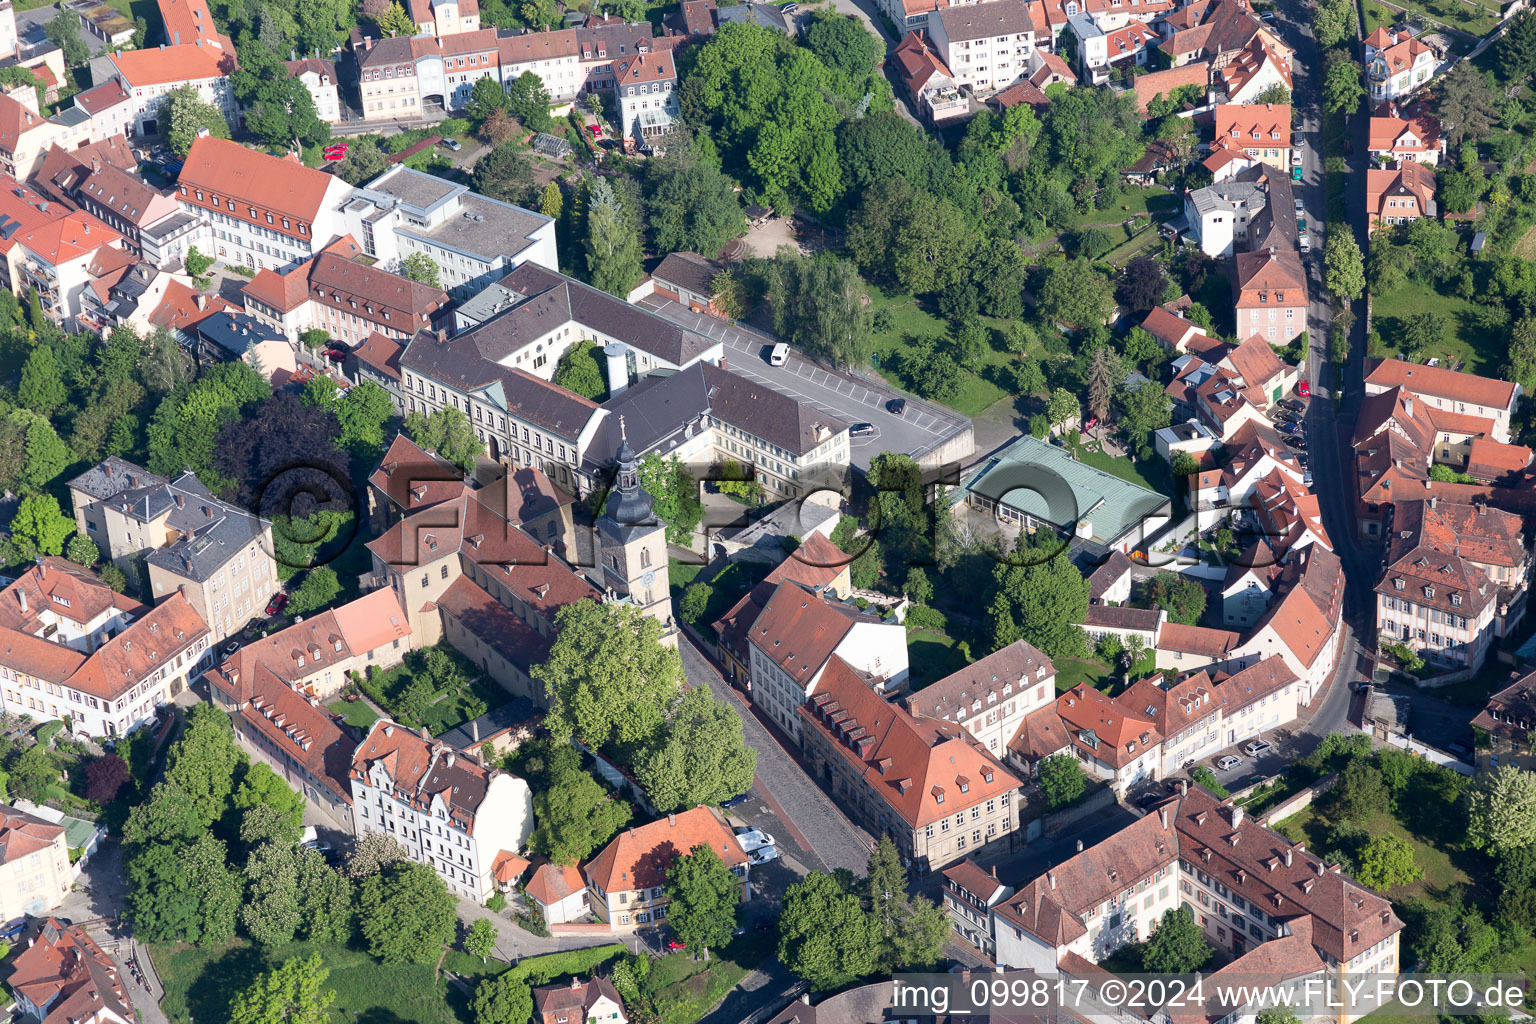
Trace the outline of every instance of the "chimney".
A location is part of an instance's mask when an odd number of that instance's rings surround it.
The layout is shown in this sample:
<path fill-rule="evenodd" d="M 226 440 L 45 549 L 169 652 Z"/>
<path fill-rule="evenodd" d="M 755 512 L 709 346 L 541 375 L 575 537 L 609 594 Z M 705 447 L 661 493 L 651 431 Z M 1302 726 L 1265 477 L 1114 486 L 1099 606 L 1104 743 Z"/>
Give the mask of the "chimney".
<path fill-rule="evenodd" d="M 998 878 L 996 864 L 994 863 L 990 869 L 990 875 L 994 880 Z"/>
<path fill-rule="evenodd" d="M 1230 818 L 1234 828 L 1239 827 L 1243 819 L 1243 809 L 1239 806 L 1233 805 L 1230 809 Z"/>
<path fill-rule="evenodd" d="M 1291 848 L 1287 848 L 1284 852 L 1284 862 L 1286 867 L 1291 867 L 1293 863 L 1293 851 Z"/>
<path fill-rule="evenodd" d="M 1053 871 L 1048 871 L 1046 875 L 1049 887 L 1053 892 L 1056 888 L 1056 877 Z"/>
<path fill-rule="evenodd" d="M 1318 877 L 1323 877 L 1326 871 L 1325 863 L 1320 859 L 1313 866 Z"/>
<path fill-rule="evenodd" d="M 1413 417 L 1413 399 L 1411 394 L 1404 399 L 1404 406 L 1405 412 L 1409 417 Z"/>
<path fill-rule="evenodd" d="M 446 329 L 439 329 L 436 333 L 436 339 L 439 344 L 443 344 L 446 343 L 447 337 L 447 333 Z"/>
<path fill-rule="evenodd" d="M 393 731 L 393 725 L 386 725 L 383 731 L 386 738 L 392 737 Z"/>
<path fill-rule="evenodd" d="M 570 984 L 570 989 L 573 991 L 577 991 L 581 989 L 582 985 L 581 981 L 576 977 L 572 977 Z"/>
<path fill-rule="evenodd" d="M 478 719 L 473 719 L 469 724 L 470 733 L 474 742 L 479 742 L 479 732 Z"/>
<path fill-rule="evenodd" d="M 1487 505 L 1484 503 L 1478 503 L 1478 513 L 1479 517 L 1486 517 L 1487 511 Z"/>
<path fill-rule="evenodd" d="M 676 822 L 676 816 L 675 812 L 673 813 L 669 813 L 668 816 L 669 826 L 675 826 Z"/>
<path fill-rule="evenodd" d="M 1083 848 L 1082 840 L 1078 839 L 1077 842 L 1077 852 L 1082 852 Z"/>
<path fill-rule="evenodd" d="M 451 753 L 446 754 L 444 759 L 445 767 L 452 768 L 456 759 L 454 754 L 450 752 Z"/>
<path fill-rule="evenodd" d="M 24 614 L 28 612 L 28 605 L 26 593 L 24 589 L 20 589 L 18 592 L 20 611 Z"/>
<path fill-rule="evenodd" d="M 1188 782 L 1184 780 L 1180 780 L 1179 785 L 1179 792 L 1181 796 L 1186 795 L 1188 791 Z"/>
<path fill-rule="evenodd" d="M 185 504 L 185 496 L 178 492 L 175 496 L 175 503 L 178 508 L 184 508 Z"/>
<path fill-rule="evenodd" d="M 196 293 L 195 300 L 198 310 L 205 310 L 207 305 L 207 296 L 202 293 Z"/>
<path fill-rule="evenodd" d="M 1168 809 L 1166 806 L 1160 807 L 1158 811 L 1160 820 L 1160 824 L 1163 829 L 1167 829 L 1169 824 L 1168 815 Z"/>

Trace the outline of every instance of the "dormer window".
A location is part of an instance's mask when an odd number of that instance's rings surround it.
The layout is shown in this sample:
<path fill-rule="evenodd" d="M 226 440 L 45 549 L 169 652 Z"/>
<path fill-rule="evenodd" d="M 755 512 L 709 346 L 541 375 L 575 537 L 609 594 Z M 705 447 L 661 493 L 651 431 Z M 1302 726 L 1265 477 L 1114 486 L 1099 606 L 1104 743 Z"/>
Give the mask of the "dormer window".
<path fill-rule="evenodd" d="M 1460 606 L 1462 603 L 1462 596 L 1458 593 L 1456 594 L 1452 594 L 1450 599 L 1453 606 Z"/>
<path fill-rule="evenodd" d="M 1433 599 L 1435 595 L 1435 589 L 1430 586 L 1425 586 L 1423 590 L 1425 598 L 1429 599 Z"/>
<path fill-rule="evenodd" d="M 1395 578 L 1393 582 L 1394 586 L 1394 589 L 1401 591 L 1405 588 L 1405 581 L 1401 578 Z"/>

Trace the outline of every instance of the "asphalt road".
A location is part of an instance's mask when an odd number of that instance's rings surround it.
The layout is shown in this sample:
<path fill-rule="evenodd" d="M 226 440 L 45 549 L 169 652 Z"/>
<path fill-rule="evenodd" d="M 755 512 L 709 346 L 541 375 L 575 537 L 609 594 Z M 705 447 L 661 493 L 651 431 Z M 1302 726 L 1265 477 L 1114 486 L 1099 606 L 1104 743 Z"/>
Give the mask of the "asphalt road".
<path fill-rule="evenodd" d="M 692 311 L 674 301 L 652 294 L 638 304 L 690 329 L 723 341 L 730 370 L 809 404 L 849 424 L 864 422 L 874 426 L 874 434 L 851 439 L 853 465 L 865 470 L 874 456 L 886 451 L 904 452 L 917 458 L 970 425 L 961 415 L 893 390 L 867 378 L 832 371 L 792 351 L 785 366 L 771 366 L 765 355 L 778 339 Z M 888 403 L 899 398 L 906 400 L 905 411 L 900 416 L 888 410 Z"/>

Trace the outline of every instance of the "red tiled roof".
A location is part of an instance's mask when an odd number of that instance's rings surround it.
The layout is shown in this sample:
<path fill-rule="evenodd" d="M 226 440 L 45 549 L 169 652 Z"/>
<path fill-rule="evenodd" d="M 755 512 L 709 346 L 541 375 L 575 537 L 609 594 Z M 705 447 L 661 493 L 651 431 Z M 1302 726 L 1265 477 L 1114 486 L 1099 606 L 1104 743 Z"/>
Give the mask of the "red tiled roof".
<path fill-rule="evenodd" d="M 1177 67 L 1138 76 L 1132 82 L 1138 110 L 1145 114 L 1149 100 L 1159 96 L 1168 99 L 1176 89 L 1191 85 L 1208 86 L 1212 67 L 1208 61 L 1194 61 Z"/>
<path fill-rule="evenodd" d="M 1516 393 L 1516 385 L 1507 381 L 1393 359 L 1383 359 L 1367 367 L 1366 384 L 1389 388 L 1401 385 L 1416 394 L 1425 394 L 1452 401 L 1500 409 L 1508 408 Z"/>
<path fill-rule="evenodd" d="M 856 608 L 812 593 L 795 582 L 785 582 L 778 585 L 750 629 L 749 641 L 801 686 L 805 686 L 826 663 L 842 640 L 856 622 L 879 622 L 876 617 L 863 613 Z"/>
<path fill-rule="evenodd" d="M 275 157 L 226 140 L 204 135 L 194 140 L 177 183 L 185 192 L 181 202 L 212 209 L 212 196 L 235 201 L 235 211 L 220 206 L 223 215 L 249 221 L 249 208 L 291 218 L 307 226 L 319 216 L 328 188 L 339 179 L 289 158 Z M 204 190 L 206 198 L 200 202 L 195 196 L 198 189 Z M 281 230 L 281 225 L 263 225 L 271 230 Z M 285 233 L 297 235 L 297 226 Z"/>
<path fill-rule="evenodd" d="M 118 52 L 108 57 L 125 82 L 135 88 L 226 77 L 239 67 L 233 50 L 226 52 L 207 44 L 185 43 L 181 45 Z"/>
<path fill-rule="evenodd" d="M 352 804 L 350 768 L 354 743 L 336 724 L 332 717 L 294 690 L 264 666 L 257 666 L 249 691 L 249 702 L 240 708 L 241 719 L 289 757 L 306 768 L 311 776 L 347 804 Z"/>
<path fill-rule="evenodd" d="M 873 691 L 860 674 L 834 655 L 810 702 L 796 709 L 807 727 L 830 736 L 830 746 L 848 760 L 853 770 L 909 827 L 921 827 L 961 810 L 1017 789 L 1020 783 L 1003 765 L 978 745 L 962 727 L 933 718 L 917 718 Z"/>
<path fill-rule="evenodd" d="M 113 246 L 122 240 L 122 236 L 91 215 L 82 211 L 71 211 L 63 217 L 40 226 L 36 229 L 16 236 L 27 249 L 41 259 L 55 266 L 86 255 L 103 246 Z"/>
<path fill-rule="evenodd" d="M 468 485 L 457 467 L 420 447 L 403 432 L 395 437 L 376 470 L 369 477 L 369 484 L 386 494 L 390 501 L 408 514 L 463 496 Z"/>
<path fill-rule="evenodd" d="M 388 377 L 398 381 L 401 377 L 399 361 L 404 348 L 403 344 L 376 331 L 370 331 L 364 340 L 353 352 L 354 357 L 360 362 Z"/>
<path fill-rule="evenodd" d="M 575 865 L 563 866 L 546 861 L 538 865 L 525 887 L 528 895 L 545 906 L 551 906 L 568 896 L 586 888 L 580 871 Z"/>
<path fill-rule="evenodd" d="M 136 1014 L 115 963 L 79 925 L 66 926 L 50 916 L 41 922 L 35 935 L 14 959 L 8 984 L 34 1005 L 48 1008 L 43 1024 L 73 1024 L 81 1021 L 106 1019 L 101 1015 L 109 1012 L 118 1020 L 136 1020 Z"/>
<path fill-rule="evenodd" d="M 744 865 L 748 858 L 731 831 L 711 808 L 702 806 L 672 814 L 645 825 L 627 829 L 609 843 L 584 868 L 585 877 L 602 892 L 609 894 L 639 890 L 664 885 L 670 863 L 701 845 L 709 846 L 729 869 Z"/>
<path fill-rule="evenodd" d="M 1484 437 L 1471 440 L 1466 473 L 1481 481 L 1492 482 L 1512 473 L 1522 472 L 1531 462 L 1533 453 L 1531 448 L 1522 445 L 1506 444 Z"/>
<path fill-rule="evenodd" d="M 284 274 L 269 268 L 263 268 L 248 282 L 241 287 L 241 294 L 281 313 L 289 313 L 309 299 L 307 273 L 311 262 L 306 262 Z"/>
<path fill-rule="evenodd" d="M 188 286 L 173 278 L 168 281 L 165 293 L 160 304 L 150 316 L 150 321 L 154 326 L 169 329 L 187 330 L 216 313 L 237 309 L 218 295 L 203 296 L 205 304 L 200 308 L 198 304 L 199 293 L 195 292 Z"/>
<path fill-rule="evenodd" d="M 1159 633 L 1158 649 L 1200 655 L 1218 659 L 1224 657 L 1241 643 L 1241 636 L 1234 632 L 1197 626 L 1191 626 L 1169 621 L 1164 623 Z"/>

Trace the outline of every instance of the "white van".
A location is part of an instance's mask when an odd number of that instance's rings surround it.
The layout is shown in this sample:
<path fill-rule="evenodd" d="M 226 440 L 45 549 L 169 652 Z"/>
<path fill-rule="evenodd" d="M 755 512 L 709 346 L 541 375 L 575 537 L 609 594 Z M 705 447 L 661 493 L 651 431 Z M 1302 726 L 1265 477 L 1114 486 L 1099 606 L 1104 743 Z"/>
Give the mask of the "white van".
<path fill-rule="evenodd" d="M 781 342 L 774 345 L 771 351 L 769 361 L 771 366 L 782 366 L 786 364 L 789 351 L 789 346 L 785 343 Z"/>

